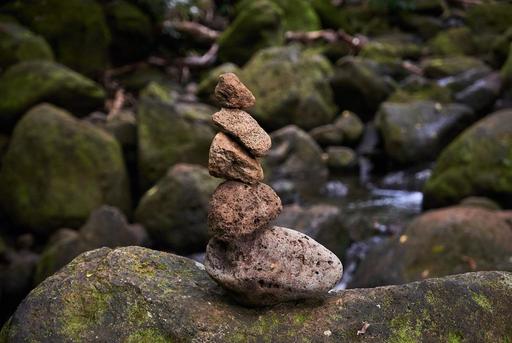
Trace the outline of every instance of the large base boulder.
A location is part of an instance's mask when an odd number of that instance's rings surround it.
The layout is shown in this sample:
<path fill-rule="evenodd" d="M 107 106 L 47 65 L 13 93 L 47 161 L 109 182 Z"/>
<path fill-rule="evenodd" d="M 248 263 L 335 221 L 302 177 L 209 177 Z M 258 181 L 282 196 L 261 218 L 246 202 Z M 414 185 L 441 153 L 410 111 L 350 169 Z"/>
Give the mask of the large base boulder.
<path fill-rule="evenodd" d="M 55 275 L 47 279 L 26 298 L 0 333 L 0 343 L 33 341 L 48 342 L 78 342 L 97 341 L 120 342 L 296 342 L 300 341 L 327 342 L 420 342 L 460 342 L 464 341 L 497 342 L 508 339 L 512 330 L 509 314 L 512 303 L 512 274 L 505 272 L 487 272 L 473 273 L 391 287 L 349 290 L 326 296 L 322 299 L 278 305 L 272 308 L 250 309 L 234 304 L 217 284 L 209 278 L 201 264 L 182 257 L 136 247 L 113 249 L 104 248 L 83 254 Z"/>

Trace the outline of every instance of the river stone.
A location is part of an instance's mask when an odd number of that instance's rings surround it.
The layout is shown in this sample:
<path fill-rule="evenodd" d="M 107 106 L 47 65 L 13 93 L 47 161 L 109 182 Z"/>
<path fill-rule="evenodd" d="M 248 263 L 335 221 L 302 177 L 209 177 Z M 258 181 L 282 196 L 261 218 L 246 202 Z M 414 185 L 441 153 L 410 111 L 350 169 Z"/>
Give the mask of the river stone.
<path fill-rule="evenodd" d="M 319 300 L 278 305 L 272 308 L 250 309 L 233 304 L 218 285 L 205 273 L 201 264 L 183 257 L 138 247 L 113 249 L 104 248 L 82 254 L 62 270 L 39 285 L 20 305 L 0 334 L 0 342 L 66 342 L 70 341 L 95 342 L 268 342 L 295 343 L 299 341 L 324 342 L 450 342 L 500 342 L 511 333 L 510 309 L 512 305 L 512 273 L 496 271 L 471 273 L 438 279 L 430 279 L 405 285 L 366 289 L 352 289 L 328 295 Z M 370 324 L 363 336 L 357 334 L 364 322 Z"/>
<path fill-rule="evenodd" d="M 466 197 L 474 195 L 485 196 L 498 201 L 505 208 L 511 208 L 512 201 L 512 110 L 503 110 L 488 115 L 465 130 L 447 147 L 441 152 L 431 176 L 424 186 L 424 199 L 423 206 L 427 208 L 440 207 L 456 203 Z"/>
<path fill-rule="evenodd" d="M 262 167 L 258 161 L 247 153 L 240 145 L 223 133 L 218 133 L 213 140 L 210 149 L 208 167 L 210 174 L 216 177 L 237 180 L 252 184 L 262 181 L 264 176 Z"/>
<path fill-rule="evenodd" d="M 213 194 L 209 204 L 208 223 L 209 229 L 212 235 L 218 235 L 226 237 L 245 235 L 265 227 L 278 216 L 282 209 L 281 200 L 273 190 L 268 185 L 261 183 L 250 185 L 235 181 L 227 181 L 220 185 Z"/>
<path fill-rule="evenodd" d="M 246 109 L 252 107 L 255 103 L 255 97 L 251 92 L 239 79 L 234 73 L 226 73 L 218 76 L 218 83 L 215 89 L 215 95 L 217 100 L 222 107 L 241 109 Z"/>
<path fill-rule="evenodd" d="M 245 148 L 249 150 L 254 156 L 260 157 L 265 155 L 271 147 L 271 138 L 259 125 L 256 120 L 247 113 L 241 110 L 233 109 L 223 109 L 212 116 L 212 121 L 225 132 L 233 136 L 243 144 Z"/>
<path fill-rule="evenodd" d="M 331 252 L 311 238 L 295 230 L 275 226 L 269 229 L 256 232 L 245 240 L 239 240 L 227 242 L 212 237 L 207 247 L 205 264 L 206 270 L 211 277 L 224 287 L 229 290 L 238 302 L 252 306 L 261 306 L 274 304 L 287 301 L 320 296 L 326 293 L 341 279 L 343 268 L 339 259 Z"/>
<path fill-rule="evenodd" d="M 81 226 L 92 211 L 103 204 L 108 204 L 120 208 L 124 213 L 129 215 L 131 211 L 131 200 L 128 175 L 120 146 L 114 137 L 89 123 L 78 120 L 69 113 L 49 104 L 41 104 L 26 113 L 16 126 L 7 151 L 3 158 L 0 174 L 0 196 L 2 208 L 16 224 L 42 234 L 47 234 L 58 228 L 66 227 L 73 228 Z"/>

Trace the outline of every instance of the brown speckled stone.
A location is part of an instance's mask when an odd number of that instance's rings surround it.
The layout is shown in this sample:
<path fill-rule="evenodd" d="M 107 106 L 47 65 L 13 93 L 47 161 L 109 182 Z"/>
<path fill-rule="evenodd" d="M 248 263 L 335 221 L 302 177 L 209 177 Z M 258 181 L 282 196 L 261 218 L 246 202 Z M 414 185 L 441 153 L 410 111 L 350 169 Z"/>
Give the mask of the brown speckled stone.
<path fill-rule="evenodd" d="M 208 222 L 209 230 L 212 235 L 216 235 L 226 238 L 234 238 L 240 236 L 249 234 L 257 230 L 268 226 L 269 222 L 277 217 L 282 210 L 281 200 L 271 187 L 265 184 L 261 183 L 250 185 L 235 181 L 228 181 L 218 186 L 211 198 L 209 207 Z"/>
<path fill-rule="evenodd" d="M 237 109 L 224 109 L 212 115 L 213 122 L 223 131 L 234 137 L 247 149 L 254 155 L 260 157 L 265 155 L 271 147 L 271 138 L 261 127 L 253 117 L 245 111 Z"/>
<path fill-rule="evenodd" d="M 227 242 L 213 237 L 207 246 L 205 263 L 206 271 L 214 280 L 225 288 L 231 291 L 236 300 L 246 305 L 259 306 L 275 304 L 281 302 L 320 296 L 328 292 L 341 279 L 343 268 L 341 262 L 334 254 L 311 238 L 294 230 L 278 227 L 273 227 L 266 230 L 260 230 L 256 232 L 247 239 Z"/>
<path fill-rule="evenodd" d="M 242 109 L 246 109 L 252 107 L 255 103 L 255 97 L 251 92 L 239 79 L 234 73 L 226 73 L 219 76 L 217 85 L 215 89 L 215 96 L 217 100 L 222 107 Z"/>
<path fill-rule="evenodd" d="M 238 180 L 246 183 L 253 184 L 262 181 L 264 177 L 263 171 L 259 162 L 253 157 L 239 144 L 223 133 L 218 133 L 214 138 L 210 147 L 208 167 L 209 173 L 213 176 L 230 180 Z"/>

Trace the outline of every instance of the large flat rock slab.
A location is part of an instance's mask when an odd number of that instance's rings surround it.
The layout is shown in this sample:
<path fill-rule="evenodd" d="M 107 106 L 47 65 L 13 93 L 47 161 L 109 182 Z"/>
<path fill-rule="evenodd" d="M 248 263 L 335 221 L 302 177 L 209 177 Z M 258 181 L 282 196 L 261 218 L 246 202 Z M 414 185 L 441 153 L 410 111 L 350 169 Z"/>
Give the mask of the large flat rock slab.
<path fill-rule="evenodd" d="M 512 338 L 512 323 L 509 318 L 512 305 L 512 272 L 479 272 L 423 281 L 397 286 L 349 290 L 327 296 L 320 300 L 282 304 L 271 308 L 251 309 L 236 305 L 206 273 L 202 265 L 186 258 L 137 247 L 114 249 L 103 248 L 82 254 L 58 273 L 42 282 L 22 303 L 0 334 L 0 342 L 261 342 L 503 342 Z M 369 324 L 364 334 L 356 335 L 365 322 Z"/>

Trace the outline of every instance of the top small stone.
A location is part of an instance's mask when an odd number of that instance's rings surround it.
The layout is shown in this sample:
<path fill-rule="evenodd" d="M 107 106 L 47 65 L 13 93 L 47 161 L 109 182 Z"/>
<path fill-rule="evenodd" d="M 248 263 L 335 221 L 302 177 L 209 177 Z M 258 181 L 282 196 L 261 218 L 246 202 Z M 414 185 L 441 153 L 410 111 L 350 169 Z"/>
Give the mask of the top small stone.
<path fill-rule="evenodd" d="M 246 109 L 252 107 L 255 103 L 255 97 L 251 92 L 239 79 L 234 73 L 226 73 L 219 76 L 218 83 L 215 89 L 215 96 L 220 105 L 227 108 Z"/>

